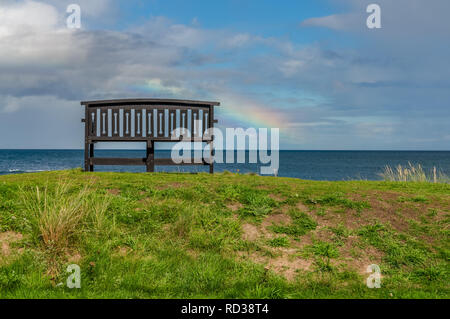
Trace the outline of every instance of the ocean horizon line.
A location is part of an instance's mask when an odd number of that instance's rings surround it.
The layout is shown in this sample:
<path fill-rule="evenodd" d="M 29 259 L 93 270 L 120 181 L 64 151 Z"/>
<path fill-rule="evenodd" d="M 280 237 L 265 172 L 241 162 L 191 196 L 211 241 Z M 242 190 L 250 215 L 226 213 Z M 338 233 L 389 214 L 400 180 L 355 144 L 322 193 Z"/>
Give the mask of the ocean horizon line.
<path fill-rule="evenodd" d="M 416 150 L 410 149 L 281 149 L 278 151 L 287 152 L 450 152 L 450 150 L 426 150 L 420 149 Z M 0 148 L 0 151 L 34 151 L 32 150 L 41 151 L 84 151 L 84 148 Z M 145 151 L 145 148 L 136 149 L 120 148 L 104 149 L 106 148 L 99 148 L 96 150 L 103 151 Z M 215 148 L 215 150 L 228 151 L 240 151 L 235 149 L 225 149 Z M 169 151 L 172 149 L 155 149 L 155 151 Z M 249 149 L 245 149 L 245 151 L 250 151 Z"/>

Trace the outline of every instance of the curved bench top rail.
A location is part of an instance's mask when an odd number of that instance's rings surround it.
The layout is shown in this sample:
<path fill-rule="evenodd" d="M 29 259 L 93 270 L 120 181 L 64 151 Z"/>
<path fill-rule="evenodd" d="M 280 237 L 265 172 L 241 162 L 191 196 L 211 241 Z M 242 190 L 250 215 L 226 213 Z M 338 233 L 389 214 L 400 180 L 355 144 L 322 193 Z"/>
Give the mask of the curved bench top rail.
<path fill-rule="evenodd" d="M 169 99 L 145 99 L 128 99 L 106 100 L 86 101 L 82 101 L 80 105 L 84 105 L 88 107 L 94 107 L 109 106 L 107 107 L 116 106 L 139 105 L 165 105 L 199 107 L 220 106 L 220 102 L 204 101 L 187 100 Z"/>

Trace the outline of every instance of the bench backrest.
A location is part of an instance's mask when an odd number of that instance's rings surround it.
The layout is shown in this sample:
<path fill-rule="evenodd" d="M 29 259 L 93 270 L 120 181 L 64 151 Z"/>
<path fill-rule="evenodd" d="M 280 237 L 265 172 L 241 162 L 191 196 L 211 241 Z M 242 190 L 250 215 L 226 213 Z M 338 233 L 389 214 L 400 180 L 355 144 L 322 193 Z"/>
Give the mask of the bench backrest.
<path fill-rule="evenodd" d="M 162 141 L 179 140 L 181 131 L 186 129 L 184 137 L 188 136 L 193 140 L 209 140 L 210 138 L 205 132 L 214 125 L 214 106 L 221 105 L 217 102 L 193 101 L 183 100 L 139 99 L 131 100 L 117 100 L 81 102 L 85 106 L 86 136 L 91 141 L 132 141 L 149 140 Z"/>

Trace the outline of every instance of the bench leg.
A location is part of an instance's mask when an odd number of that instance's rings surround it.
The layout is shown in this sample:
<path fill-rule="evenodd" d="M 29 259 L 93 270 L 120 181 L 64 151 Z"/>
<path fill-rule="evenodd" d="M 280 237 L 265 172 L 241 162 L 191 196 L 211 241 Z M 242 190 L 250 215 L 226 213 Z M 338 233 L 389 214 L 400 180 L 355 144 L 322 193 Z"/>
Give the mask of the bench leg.
<path fill-rule="evenodd" d="M 94 157 L 94 146 L 93 144 L 86 141 L 85 144 L 85 148 L 84 153 L 85 151 L 84 158 L 84 170 L 85 172 L 89 172 L 93 171 L 93 165 L 90 165 L 90 158 Z"/>
<path fill-rule="evenodd" d="M 89 159 L 94 157 L 94 144 L 92 143 L 90 144 L 89 145 Z M 94 171 L 94 165 L 89 165 L 89 171 L 92 172 Z"/>
<path fill-rule="evenodd" d="M 210 148 L 210 157 L 209 161 L 210 159 L 209 166 L 209 173 L 212 174 L 214 173 L 214 160 L 213 162 L 214 150 L 213 142 L 212 140 L 209 144 Z"/>
<path fill-rule="evenodd" d="M 154 172 L 154 142 L 153 140 L 149 140 L 147 141 L 146 154 L 146 171 L 149 172 Z"/>

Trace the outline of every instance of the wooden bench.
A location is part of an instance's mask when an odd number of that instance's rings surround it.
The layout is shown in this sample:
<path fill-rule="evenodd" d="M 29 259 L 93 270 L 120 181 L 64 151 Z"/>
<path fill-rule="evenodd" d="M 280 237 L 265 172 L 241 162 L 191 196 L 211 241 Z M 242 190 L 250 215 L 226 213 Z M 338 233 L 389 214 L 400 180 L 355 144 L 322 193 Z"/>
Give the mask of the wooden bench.
<path fill-rule="evenodd" d="M 209 159 L 202 158 L 199 162 L 195 161 L 191 164 L 183 163 L 181 165 L 209 165 L 210 174 L 214 172 L 213 154 L 214 150 L 213 137 L 206 134 L 206 130 L 213 127 L 218 122 L 214 118 L 214 106 L 220 106 L 219 102 L 196 101 L 168 99 L 123 99 L 119 100 L 84 101 L 80 104 L 85 107 L 85 118 L 81 120 L 85 125 L 85 158 L 84 163 L 85 171 L 93 171 L 95 165 L 145 165 L 147 172 L 154 172 L 154 165 L 180 165 L 175 163 L 169 158 L 154 158 L 155 142 L 179 142 L 182 138 L 175 129 L 180 128 L 188 131 L 189 138 L 183 137 L 183 141 L 196 142 L 205 142 L 209 144 Z M 94 145 L 98 142 L 146 142 L 146 158 L 106 158 L 94 157 Z"/>

